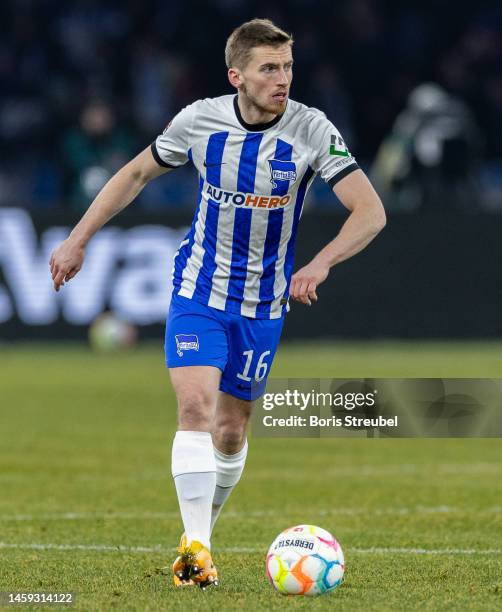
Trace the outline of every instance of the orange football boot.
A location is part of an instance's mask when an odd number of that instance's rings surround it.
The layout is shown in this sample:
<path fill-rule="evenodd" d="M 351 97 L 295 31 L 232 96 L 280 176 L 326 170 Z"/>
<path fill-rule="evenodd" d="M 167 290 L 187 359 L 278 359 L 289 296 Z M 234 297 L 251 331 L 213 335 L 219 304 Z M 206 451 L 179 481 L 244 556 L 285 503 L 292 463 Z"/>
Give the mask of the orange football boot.
<path fill-rule="evenodd" d="M 178 550 L 179 555 L 173 563 L 173 578 L 175 586 L 191 586 L 197 584 L 203 591 L 210 585 L 217 586 L 218 582 L 217 571 L 213 563 L 211 555 L 208 549 L 201 543 L 194 540 L 187 547 L 186 537 L 184 533 L 181 538 Z"/>

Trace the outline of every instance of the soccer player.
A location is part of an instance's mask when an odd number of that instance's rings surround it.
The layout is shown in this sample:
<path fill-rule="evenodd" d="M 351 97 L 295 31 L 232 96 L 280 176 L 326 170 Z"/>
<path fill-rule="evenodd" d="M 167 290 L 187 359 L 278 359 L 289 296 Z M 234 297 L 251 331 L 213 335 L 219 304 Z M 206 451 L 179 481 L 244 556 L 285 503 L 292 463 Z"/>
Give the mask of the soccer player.
<path fill-rule="evenodd" d="M 308 306 L 317 299 L 317 287 L 327 279 L 330 268 L 362 250 L 385 225 L 385 213 L 379 198 L 348 150 L 339 132 L 323 113 L 288 98 L 293 75 L 292 37 L 267 20 L 255 19 L 238 27 L 227 40 L 225 54 L 229 81 L 238 94 L 197 101 L 180 111 L 153 143 L 119 171 L 103 188 L 68 238 L 53 253 L 49 262 L 56 291 L 80 271 L 87 242 L 105 223 L 133 200 L 149 180 L 191 161 L 199 173 L 199 194 L 194 220 L 174 259 L 172 299 L 167 319 L 165 341 L 166 362 L 178 403 L 178 428 L 172 447 L 172 469 L 185 531 L 173 569 L 176 586 L 217 584 L 217 573 L 210 554 L 210 536 L 219 512 L 242 475 L 247 453 L 246 429 L 254 400 L 262 394 L 278 343 L 290 298 Z M 336 237 L 293 276 L 295 241 L 305 195 L 318 172 L 351 213 Z"/>

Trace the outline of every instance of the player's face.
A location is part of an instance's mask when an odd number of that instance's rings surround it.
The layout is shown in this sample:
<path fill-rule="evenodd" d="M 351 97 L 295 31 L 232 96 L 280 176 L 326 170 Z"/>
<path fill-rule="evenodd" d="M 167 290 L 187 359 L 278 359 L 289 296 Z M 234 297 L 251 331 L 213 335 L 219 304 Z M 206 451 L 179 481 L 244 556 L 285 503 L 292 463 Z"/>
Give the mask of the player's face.
<path fill-rule="evenodd" d="M 292 67 L 293 63 L 291 47 L 288 43 L 279 47 L 260 46 L 252 49 L 250 60 L 244 69 L 240 72 L 241 82 L 240 90 L 257 109 L 264 113 L 282 114 L 285 110 L 292 80 Z"/>

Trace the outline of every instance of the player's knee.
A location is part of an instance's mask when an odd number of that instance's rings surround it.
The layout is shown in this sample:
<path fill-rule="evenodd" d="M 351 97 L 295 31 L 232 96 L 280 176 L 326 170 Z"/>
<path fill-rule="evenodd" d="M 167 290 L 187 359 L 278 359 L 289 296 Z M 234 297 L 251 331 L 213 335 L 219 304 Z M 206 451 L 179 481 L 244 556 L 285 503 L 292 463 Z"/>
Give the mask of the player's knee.
<path fill-rule="evenodd" d="M 226 425 L 217 427 L 213 433 L 213 442 L 218 449 L 223 453 L 232 454 L 237 453 L 243 447 L 246 436 L 246 428 L 234 423 L 233 425 L 227 423 Z"/>
<path fill-rule="evenodd" d="M 197 426 L 197 429 L 206 425 L 208 429 L 214 412 L 215 400 L 208 392 L 201 388 L 193 388 L 180 394 L 178 398 L 178 404 L 179 420 L 181 425 L 193 427 Z"/>

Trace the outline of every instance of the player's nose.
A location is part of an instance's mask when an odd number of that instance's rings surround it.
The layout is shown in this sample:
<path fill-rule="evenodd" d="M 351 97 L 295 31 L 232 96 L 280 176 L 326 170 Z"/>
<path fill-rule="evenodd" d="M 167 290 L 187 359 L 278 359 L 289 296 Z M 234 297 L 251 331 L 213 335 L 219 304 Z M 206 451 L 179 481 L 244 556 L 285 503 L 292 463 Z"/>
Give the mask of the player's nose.
<path fill-rule="evenodd" d="M 287 87 L 289 82 L 288 80 L 288 76 L 285 70 L 283 69 L 282 69 L 278 71 L 278 77 L 276 85 L 279 86 Z"/>

